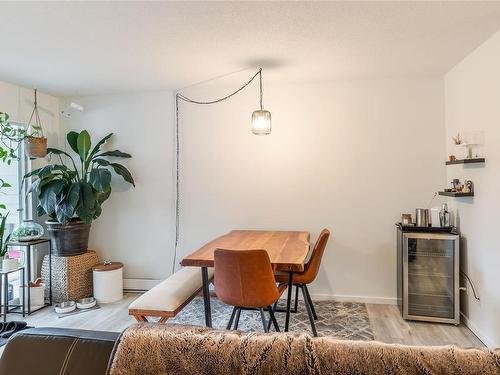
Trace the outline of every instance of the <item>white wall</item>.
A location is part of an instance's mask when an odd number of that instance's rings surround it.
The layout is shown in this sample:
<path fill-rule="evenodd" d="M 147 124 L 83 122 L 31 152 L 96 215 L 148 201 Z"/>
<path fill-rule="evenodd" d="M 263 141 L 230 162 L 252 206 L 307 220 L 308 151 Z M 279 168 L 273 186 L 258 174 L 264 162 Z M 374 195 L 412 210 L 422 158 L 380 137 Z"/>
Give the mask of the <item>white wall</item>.
<path fill-rule="evenodd" d="M 393 303 L 396 292 L 395 223 L 403 212 L 414 212 L 415 207 L 427 205 L 434 191 L 442 187 L 444 172 L 444 147 L 443 84 L 441 78 L 414 78 L 350 82 L 266 86 L 264 102 L 273 114 L 273 132 L 270 136 L 256 137 L 249 132 L 251 112 L 258 106 L 257 89 L 253 86 L 227 102 L 212 106 L 181 105 L 181 241 L 177 261 L 212 238 L 235 228 L 311 230 L 313 241 L 323 226 L 333 232 L 318 281 L 312 288 L 313 293 Z M 85 111 L 65 128 L 87 128 L 100 137 L 109 131 L 116 131 L 116 145 L 134 156 L 128 164 L 137 180 L 137 188 L 115 193 L 105 205 L 102 217 L 93 224 L 91 245 L 108 258 L 125 262 L 125 277 L 165 277 L 170 273 L 173 247 L 173 182 L 172 178 L 173 130 L 172 94 L 167 92 L 123 96 L 108 96 L 72 99 L 85 106 Z M 212 98 L 228 90 L 210 85 L 206 88 L 185 90 L 187 95 L 199 98 Z"/>
<path fill-rule="evenodd" d="M 500 347 L 500 247 L 498 210 L 500 206 L 500 174 L 498 173 L 500 164 L 500 33 L 497 33 L 449 72 L 445 77 L 446 135 L 448 153 L 456 153 L 456 149 L 452 144 L 451 137 L 459 132 L 484 132 L 485 143 L 480 152 L 486 156 L 486 163 L 482 166 L 451 166 L 446 169 L 449 182 L 452 178 L 469 179 L 475 182 L 475 198 L 450 199 L 450 204 L 458 211 L 460 230 L 463 236 L 462 247 L 462 267 L 477 285 L 481 300 L 475 301 L 470 288 L 462 304 L 462 311 L 469 325 L 484 342 L 491 346 Z"/>
<path fill-rule="evenodd" d="M 102 96 L 66 99 L 64 103 L 74 101 L 84 106 L 84 113 L 74 113 L 72 120 L 63 120 L 61 132 L 63 139 L 69 130 L 80 131 L 85 128 L 90 132 L 94 144 L 110 132 L 116 133 L 105 147 L 110 150 L 119 149 L 132 154 L 132 159 L 121 159 L 116 161 L 127 166 L 135 179 L 136 189 L 125 183 L 120 176 L 114 177 L 112 181 L 112 195 L 103 205 L 103 212 L 100 218 L 93 222 L 89 247 L 96 250 L 102 259 L 124 262 L 125 278 L 147 278 L 160 279 L 169 275 L 172 266 L 173 242 L 173 180 L 172 176 L 173 154 L 173 92 L 157 92 L 133 95 Z M 68 145 L 67 151 L 72 152 Z"/>

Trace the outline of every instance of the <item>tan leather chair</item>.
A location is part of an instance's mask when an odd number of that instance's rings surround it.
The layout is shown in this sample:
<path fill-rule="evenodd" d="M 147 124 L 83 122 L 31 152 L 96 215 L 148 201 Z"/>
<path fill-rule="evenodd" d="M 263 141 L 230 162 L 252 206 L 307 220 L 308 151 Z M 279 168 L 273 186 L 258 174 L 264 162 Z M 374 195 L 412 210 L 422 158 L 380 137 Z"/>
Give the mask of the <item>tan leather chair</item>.
<path fill-rule="evenodd" d="M 277 288 L 268 253 L 264 250 L 238 250 L 216 249 L 214 255 L 214 279 L 215 291 L 218 297 L 222 302 L 234 306 L 227 328 L 231 329 L 236 314 L 234 329 L 238 328 L 240 314 L 242 309 L 259 310 L 265 332 L 269 332 L 271 321 L 278 333 L 279 329 L 272 306 L 278 299 L 286 288 L 285 284 Z M 270 318 L 268 327 L 264 314 L 264 308 L 269 312 Z"/>
<path fill-rule="evenodd" d="M 317 336 L 317 333 L 314 320 L 317 320 L 317 315 L 308 290 L 307 285 L 312 283 L 315 279 L 319 271 L 319 269 L 326 245 L 330 235 L 330 231 L 327 229 L 323 229 L 320 234 L 315 244 L 310 258 L 307 264 L 306 264 L 303 272 L 293 274 L 293 284 L 296 288 L 294 312 L 297 312 L 298 294 L 299 287 L 301 289 L 314 336 Z M 288 274 L 277 272 L 275 275 L 276 282 L 280 283 L 288 283 Z M 276 305 L 272 308 L 276 309 Z"/>

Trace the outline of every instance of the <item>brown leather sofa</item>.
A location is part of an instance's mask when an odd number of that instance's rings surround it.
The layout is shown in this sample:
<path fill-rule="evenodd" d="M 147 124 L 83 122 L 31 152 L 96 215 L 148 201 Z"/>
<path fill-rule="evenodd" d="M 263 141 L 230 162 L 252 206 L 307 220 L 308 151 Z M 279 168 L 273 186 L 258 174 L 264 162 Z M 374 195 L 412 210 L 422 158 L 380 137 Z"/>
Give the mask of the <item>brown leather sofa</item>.
<path fill-rule="evenodd" d="M 59 374 L 78 375 L 94 375 L 105 374 L 114 346 L 120 334 L 113 332 L 93 331 L 58 328 L 35 328 L 17 332 L 8 342 L 0 358 L 0 374 L 22 375 L 26 374 L 49 375 Z"/>

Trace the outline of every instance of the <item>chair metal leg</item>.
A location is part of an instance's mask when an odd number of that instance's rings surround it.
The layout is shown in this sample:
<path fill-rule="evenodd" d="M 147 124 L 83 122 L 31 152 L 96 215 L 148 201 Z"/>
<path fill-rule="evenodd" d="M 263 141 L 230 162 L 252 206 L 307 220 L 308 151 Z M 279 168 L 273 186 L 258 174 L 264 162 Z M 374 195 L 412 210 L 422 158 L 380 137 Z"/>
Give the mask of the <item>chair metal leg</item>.
<path fill-rule="evenodd" d="M 295 297 L 294 306 L 294 310 L 292 310 L 292 312 L 297 313 L 298 309 L 298 302 L 299 292 L 299 288 L 297 284 L 296 286 Z"/>
<path fill-rule="evenodd" d="M 307 296 L 309 302 L 313 315 L 314 319 L 316 320 L 318 319 L 313 302 L 310 295 L 309 291 L 307 287 L 308 286 L 304 284 L 304 286 Z"/>
<path fill-rule="evenodd" d="M 304 285 L 300 285 L 304 299 L 304 301 L 307 311 L 311 326 L 314 337 L 318 337 L 317 333 L 314 320 L 314 316 L 313 318 L 311 307 L 305 291 Z"/>
<path fill-rule="evenodd" d="M 229 330 L 231 329 L 236 312 L 236 307 L 233 307 L 233 308 L 230 319 L 227 325 L 226 329 Z"/>
<path fill-rule="evenodd" d="M 237 330 L 238 328 L 239 320 L 240 318 L 241 308 L 237 308 L 236 316 L 235 320 L 235 324 L 234 329 Z"/>
<path fill-rule="evenodd" d="M 276 319 L 274 313 L 273 308 L 270 306 L 268 306 L 269 316 L 270 314 L 270 319 L 268 325 L 268 331 L 269 331 L 271 322 L 271 320 L 273 324 L 276 332 L 280 332 L 280 330 Z"/>
<path fill-rule="evenodd" d="M 259 308 L 260 313 L 263 326 L 264 330 L 264 332 L 268 333 L 269 331 L 267 327 L 267 324 L 264 313 L 263 308 Z"/>

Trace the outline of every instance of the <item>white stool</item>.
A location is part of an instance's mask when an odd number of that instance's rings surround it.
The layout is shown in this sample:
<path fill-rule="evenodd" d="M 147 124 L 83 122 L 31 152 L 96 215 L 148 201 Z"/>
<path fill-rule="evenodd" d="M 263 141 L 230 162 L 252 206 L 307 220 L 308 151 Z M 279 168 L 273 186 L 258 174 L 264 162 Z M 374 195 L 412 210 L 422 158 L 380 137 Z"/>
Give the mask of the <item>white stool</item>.
<path fill-rule="evenodd" d="M 108 303 L 115 302 L 123 298 L 123 264 L 119 262 L 105 262 L 92 268 L 93 272 L 93 283 L 94 297 L 98 303 Z"/>

